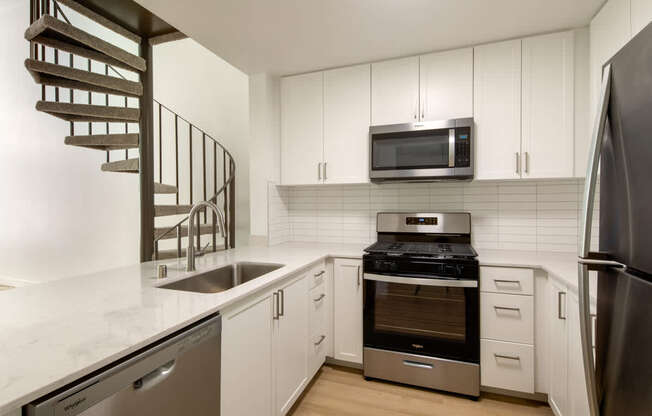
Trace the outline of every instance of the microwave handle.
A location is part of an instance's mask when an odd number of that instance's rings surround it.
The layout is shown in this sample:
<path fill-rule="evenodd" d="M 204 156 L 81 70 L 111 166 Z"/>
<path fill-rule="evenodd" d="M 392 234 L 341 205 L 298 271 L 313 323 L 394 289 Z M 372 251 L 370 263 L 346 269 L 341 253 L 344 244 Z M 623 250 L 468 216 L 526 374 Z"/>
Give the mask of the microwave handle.
<path fill-rule="evenodd" d="M 455 133 L 455 129 L 449 129 L 449 167 L 454 168 L 455 166 L 455 140 L 456 136 Z"/>

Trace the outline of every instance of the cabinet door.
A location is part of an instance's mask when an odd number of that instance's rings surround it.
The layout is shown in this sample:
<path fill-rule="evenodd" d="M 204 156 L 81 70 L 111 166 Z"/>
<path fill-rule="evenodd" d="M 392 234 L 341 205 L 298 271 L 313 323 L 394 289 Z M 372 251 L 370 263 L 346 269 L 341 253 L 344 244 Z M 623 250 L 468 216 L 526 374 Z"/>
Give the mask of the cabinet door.
<path fill-rule="evenodd" d="M 648 0 L 631 0 L 631 26 L 632 24 L 631 33 L 632 37 L 635 36 L 652 21 L 652 1 Z"/>
<path fill-rule="evenodd" d="M 381 62 L 372 64 L 371 94 L 372 98 L 371 107 L 371 124 L 378 125 L 405 123 L 418 121 L 419 101 L 419 57 L 409 57 L 400 59 Z"/>
<path fill-rule="evenodd" d="M 473 48 L 466 48 L 451 51 L 421 55 L 420 60 L 420 117 L 421 121 L 442 120 L 457 118 L 473 117 Z"/>
<path fill-rule="evenodd" d="M 521 40 L 514 40 L 476 47 L 474 51 L 474 103 L 476 179 L 507 179 L 520 178 L 521 128 Z"/>
<path fill-rule="evenodd" d="M 550 286 L 550 305 L 552 305 L 550 312 L 550 372 L 549 402 L 551 407 L 555 410 L 557 415 L 567 415 L 567 393 L 568 384 L 567 373 L 568 359 L 567 316 L 567 309 L 566 304 L 567 296 L 567 292 L 565 288 L 551 281 Z"/>
<path fill-rule="evenodd" d="M 536 178 L 573 177 L 574 170 L 574 32 L 563 32 L 523 39 L 523 86 L 522 113 L 523 177 Z"/>
<path fill-rule="evenodd" d="M 370 64 L 324 71 L 324 183 L 360 183 L 369 181 L 369 132 L 371 103 L 370 80 Z"/>
<path fill-rule="evenodd" d="M 335 259 L 334 266 L 334 358 L 340 360 L 361 364 L 363 349 L 363 307 L 362 264 L 360 260 L 340 259 Z"/>
<path fill-rule="evenodd" d="M 272 353 L 273 328 L 272 321 L 272 296 L 263 299 L 235 312 L 226 312 L 223 317 L 222 340 L 221 399 L 221 415 L 261 415 L 270 414 L 273 410 L 272 397 L 273 386 Z"/>
<path fill-rule="evenodd" d="M 281 180 L 284 185 L 314 184 L 322 182 L 321 163 L 323 159 L 323 72 L 281 78 L 281 116 L 282 122 L 281 141 L 282 145 L 281 154 L 281 169 L 282 175 Z"/>
<path fill-rule="evenodd" d="M 278 319 L 276 321 L 275 357 L 276 373 L 276 403 L 278 415 L 285 415 L 297 399 L 308 382 L 308 334 L 309 330 L 308 309 L 308 279 L 304 276 L 284 287 L 277 292 L 279 297 Z M 256 390 L 248 389 L 250 393 Z M 256 372 L 251 372 L 249 377 Z"/>
<path fill-rule="evenodd" d="M 571 416 L 585 416 L 590 414 L 588 398 L 585 381 L 581 342 L 578 299 L 570 293 L 567 301 L 568 313 L 568 383 L 568 414 Z"/>

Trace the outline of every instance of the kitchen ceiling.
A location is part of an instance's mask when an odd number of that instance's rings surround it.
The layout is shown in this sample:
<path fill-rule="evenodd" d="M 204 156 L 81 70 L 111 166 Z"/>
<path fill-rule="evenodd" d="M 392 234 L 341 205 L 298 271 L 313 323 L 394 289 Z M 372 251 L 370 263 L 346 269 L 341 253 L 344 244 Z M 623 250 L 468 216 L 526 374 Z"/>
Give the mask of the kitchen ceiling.
<path fill-rule="evenodd" d="M 175 0 L 135 0 L 236 67 L 249 74 L 266 72 L 278 75 L 285 75 L 458 47 L 587 25 L 605 0 L 346 0 L 197 0 L 186 2 Z"/>

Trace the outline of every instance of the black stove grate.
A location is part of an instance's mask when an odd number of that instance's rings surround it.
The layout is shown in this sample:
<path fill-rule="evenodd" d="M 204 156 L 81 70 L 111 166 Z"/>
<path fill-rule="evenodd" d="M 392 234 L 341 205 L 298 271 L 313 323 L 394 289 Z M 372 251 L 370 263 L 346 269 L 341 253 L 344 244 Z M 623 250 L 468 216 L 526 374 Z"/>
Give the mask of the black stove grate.
<path fill-rule="evenodd" d="M 401 255 L 414 255 L 437 256 L 445 255 L 467 257 L 474 257 L 478 255 L 473 249 L 470 244 L 452 243 L 420 242 L 407 242 L 385 241 L 378 241 L 364 250 L 369 253 L 375 253 Z"/>

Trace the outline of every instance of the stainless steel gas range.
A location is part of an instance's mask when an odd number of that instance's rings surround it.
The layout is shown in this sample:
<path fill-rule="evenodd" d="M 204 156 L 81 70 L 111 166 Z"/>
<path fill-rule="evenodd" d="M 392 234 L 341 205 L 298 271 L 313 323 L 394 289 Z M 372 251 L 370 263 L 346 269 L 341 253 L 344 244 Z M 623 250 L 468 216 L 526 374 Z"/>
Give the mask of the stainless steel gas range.
<path fill-rule="evenodd" d="M 363 258 L 364 286 L 364 376 L 458 393 L 475 397 L 479 396 L 480 377 L 479 288 L 477 254 L 471 245 L 471 218 L 469 213 L 379 213 L 377 219 L 377 242 L 366 249 Z"/>

